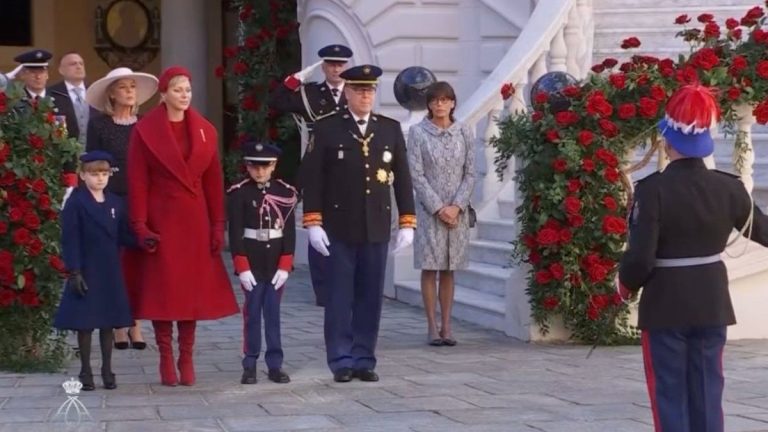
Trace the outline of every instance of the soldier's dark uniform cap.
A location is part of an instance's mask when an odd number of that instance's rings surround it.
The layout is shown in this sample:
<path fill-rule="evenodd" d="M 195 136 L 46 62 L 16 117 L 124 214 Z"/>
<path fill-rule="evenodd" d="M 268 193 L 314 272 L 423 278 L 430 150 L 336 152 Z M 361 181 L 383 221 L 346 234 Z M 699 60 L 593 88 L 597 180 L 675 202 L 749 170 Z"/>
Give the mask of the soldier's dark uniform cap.
<path fill-rule="evenodd" d="M 274 144 L 249 141 L 243 144 L 243 158 L 247 163 L 258 164 L 267 164 L 270 162 L 276 161 L 283 151 Z"/>
<path fill-rule="evenodd" d="M 45 50 L 37 49 L 22 53 L 14 57 L 14 61 L 26 68 L 47 68 L 49 60 L 53 57 L 51 53 Z"/>
<path fill-rule="evenodd" d="M 375 85 L 378 83 L 378 79 L 383 73 L 381 68 L 371 65 L 360 65 L 347 69 L 339 75 L 343 80 L 344 78 L 346 84 L 361 85 Z"/>
<path fill-rule="evenodd" d="M 338 62 L 347 62 L 353 55 L 352 50 L 348 47 L 343 45 L 337 44 L 332 44 L 334 45 L 329 45 L 322 48 L 318 51 L 318 56 L 325 61 Z"/>
<path fill-rule="evenodd" d="M 114 159 L 112 155 L 108 152 L 101 150 L 93 150 L 80 155 L 79 159 L 82 163 L 86 163 L 98 161 L 104 161 L 109 162 L 110 166 L 114 166 Z"/>

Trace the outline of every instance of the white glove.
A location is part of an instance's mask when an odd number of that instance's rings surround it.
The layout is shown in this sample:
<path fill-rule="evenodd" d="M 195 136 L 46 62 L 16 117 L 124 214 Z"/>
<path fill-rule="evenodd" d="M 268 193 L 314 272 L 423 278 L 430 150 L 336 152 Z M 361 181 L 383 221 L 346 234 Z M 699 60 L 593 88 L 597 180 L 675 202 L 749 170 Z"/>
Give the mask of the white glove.
<path fill-rule="evenodd" d="M 323 62 L 323 59 L 317 62 L 294 74 L 293 76 L 297 79 L 303 83 L 306 79 L 310 77 L 316 68 L 320 66 Z"/>
<path fill-rule="evenodd" d="M 275 274 L 271 282 L 273 285 L 275 290 L 279 290 L 283 286 L 287 280 L 289 276 L 288 272 L 284 270 L 278 269 Z"/>
<path fill-rule="evenodd" d="M 62 200 L 61 209 L 63 210 L 66 203 L 66 202 L 71 195 L 73 191 L 74 188 L 70 186 L 66 188 L 64 196 Z"/>
<path fill-rule="evenodd" d="M 409 246 L 413 243 L 414 235 L 414 228 L 401 228 L 398 232 L 396 243 L 395 247 L 392 252 L 393 254 Z"/>
<path fill-rule="evenodd" d="M 330 253 L 327 247 L 330 246 L 329 240 L 325 231 L 321 226 L 312 226 L 308 228 L 309 241 L 312 247 L 323 256 L 329 256 Z"/>
<path fill-rule="evenodd" d="M 252 272 L 250 270 L 239 273 L 238 275 L 242 288 L 248 291 L 252 291 L 254 287 L 257 283 Z"/>

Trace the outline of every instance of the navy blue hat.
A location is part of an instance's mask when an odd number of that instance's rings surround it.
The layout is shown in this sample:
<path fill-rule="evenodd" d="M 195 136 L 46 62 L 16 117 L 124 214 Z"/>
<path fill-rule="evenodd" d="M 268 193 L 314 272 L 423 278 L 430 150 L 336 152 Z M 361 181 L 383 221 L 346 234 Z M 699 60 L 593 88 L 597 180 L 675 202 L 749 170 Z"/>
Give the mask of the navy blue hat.
<path fill-rule="evenodd" d="M 278 147 L 269 143 L 251 142 L 247 142 L 243 144 L 243 159 L 250 164 L 267 164 L 271 162 L 276 161 L 283 151 Z"/>
<path fill-rule="evenodd" d="M 346 62 L 354 55 L 351 49 L 343 45 L 337 44 L 333 45 L 329 45 L 322 48 L 318 51 L 318 56 L 325 61 L 338 62 Z"/>
<path fill-rule="evenodd" d="M 361 85 L 375 85 L 378 83 L 378 79 L 383 73 L 381 68 L 371 65 L 360 65 L 348 69 L 342 72 L 339 76 L 344 79 L 346 84 Z"/>
<path fill-rule="evenodd" d="M 88 152 L 81 154 L 79 159 L 82 163 L 86 163 L 98 161 L 104 161 L 109 162 L 110 166 L 114 166 L 114 160 L 111 154 L 108 152 L 100 150 L 96 150 Z"/>
<path fill-rule="evenodd" d="M 14 57 L 14 61 L 27 68 L 47 68 L 49 60 L 53 57 L 51 53 L 45 50 L 37 49 L 22 53 Z"/>

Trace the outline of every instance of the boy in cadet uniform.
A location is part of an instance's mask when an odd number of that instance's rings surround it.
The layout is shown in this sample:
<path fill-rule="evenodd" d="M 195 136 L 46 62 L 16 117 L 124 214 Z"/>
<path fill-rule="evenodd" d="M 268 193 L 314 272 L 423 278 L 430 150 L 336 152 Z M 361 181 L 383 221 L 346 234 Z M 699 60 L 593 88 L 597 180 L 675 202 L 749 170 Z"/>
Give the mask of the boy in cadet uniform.
<path fill-rule="evenodd" d="M 244 146 L 244 158 L 250 178 L 232 186 L 228 192 L 229 237 L 234 266 L 245 295 L 245 303 L 243 309 L 244 322 L 243 367 L 242 384 L 253 384 L 257 382 L 256 365 L 261 349 L 261 325 L 262 313 L 264 318 L 266 345 L 265 359 L 268 369 L 268 378 L 275 383 L 289 383 L 290 377 L 282 370 L 283 356 L 280 333 L 280 301 L 283 287 L 292 269 L 295 240 L 295 218 L 294 211 L 297 201 L 297 191 L 285 182 L 271 179 L 281 151 L 278 147 L 265 143 L 248 142 Z"/>
<path fill-rule="evenodd" d="M 111 368 L 111 351 L 113 343 L 113 329 L 131 326 L 133 322 L 121 268 L 120 252 L 121 246 L 136 246 L 136 240 L 128 226 L 124 203 L 119 196 L 105 191 L 114 163 L 111 155 L 103 151 L 92 151 L 81 156 L 82 167 L 79 176 L 84 182 L 84 187 L 76 188 L 61 213 L 62 253 L 68 276 L 61 302 L 55 316 L 54 325 L 58 329 L 76 331 L 81 363 L 79 378 L 86 392 L 95 389 L 90 362 L 91 338 L 94 329 L 98 329 L 102 356 L 101 371 L 104 389 L 116 389 L 115 376 Z M 155 244 L 145 244 L 144 248 L 151 249 Z"/>

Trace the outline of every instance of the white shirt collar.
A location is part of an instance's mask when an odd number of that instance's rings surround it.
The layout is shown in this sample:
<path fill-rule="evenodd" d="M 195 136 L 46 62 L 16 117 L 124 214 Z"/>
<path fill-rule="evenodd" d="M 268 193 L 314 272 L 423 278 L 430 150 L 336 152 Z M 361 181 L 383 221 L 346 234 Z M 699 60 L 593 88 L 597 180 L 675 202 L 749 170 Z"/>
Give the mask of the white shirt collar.
<path fill-rule="evenodd" d="M 344 82 L 337 86 L 333 86 L 332 84 L 327 81 L 325 83 L 329 90 L 336 88 L 338 89 L 340 93 L 343 91 L 344 87 Z"/>
<path fill-rule="evenodd" d="M 371 114 L 369 113 L 362 117 L 359 117 L 355 114 L 350 111 L 351 116 L 352 116 L 356 123 L 359 120 L 365 120 L 366 124 L 369 121 Z"/>
<path fill-rule="evenodd" d="M 25 89 L 32 97 L 37 96 L 41 97 L 39 98 L 44 98 L 46 95 L 46 91 L 44 88 L 40 93 L 36 93 L 34 92 L 30 89 L 25 87 Z"/>
<path fill-rule="evenodd" d="M 78 88 L 82 90 L 83 94 L 84 94 L 86 89 L 85 88 L 84 84 L 82 82 L 80 85 L 76 86 L 72 84 L 67 81 L 64 81 L 67 91 L 71 93 L 74 90 L 72 89 Z"/>

